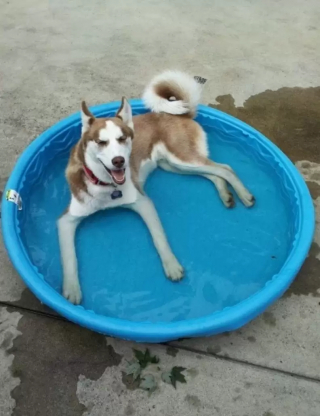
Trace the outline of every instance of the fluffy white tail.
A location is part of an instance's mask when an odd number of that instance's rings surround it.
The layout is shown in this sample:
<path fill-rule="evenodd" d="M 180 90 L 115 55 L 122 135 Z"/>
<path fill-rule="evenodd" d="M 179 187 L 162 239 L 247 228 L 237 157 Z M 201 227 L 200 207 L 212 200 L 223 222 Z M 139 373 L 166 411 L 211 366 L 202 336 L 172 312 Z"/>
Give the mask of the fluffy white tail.
<path fill-rule="evenodd" d="M 163 112 L 175 115 L 187 115 L 190 117 L 194 117 L 198 103 L 199 103 L 202 89 L 200 84 L 197 83 L 194 78 L 185 73 L 178 71 L 167 71 L 155 77 L 154 77 L 143 93 L 143 100 L 146 106 L 154 112 L 158 113 Z"/>

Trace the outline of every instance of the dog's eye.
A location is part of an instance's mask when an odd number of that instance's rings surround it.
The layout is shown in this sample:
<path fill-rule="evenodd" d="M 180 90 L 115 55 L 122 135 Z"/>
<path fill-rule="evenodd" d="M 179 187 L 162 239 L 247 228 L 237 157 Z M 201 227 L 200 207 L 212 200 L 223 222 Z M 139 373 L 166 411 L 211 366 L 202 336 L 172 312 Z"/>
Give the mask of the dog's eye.
<path fill-rule="evenodd" d="M 97 143 L 99 145 L 104 146 L 108 143 L 107 142 L 102 140 L 98 140 Z"/>
<path fill-rule="evenodd" d="M 127 137 L 123 136 L 119 138 L 118 137 L 118 141 L 121 143 L 124 143 L 127 139 Z"/>

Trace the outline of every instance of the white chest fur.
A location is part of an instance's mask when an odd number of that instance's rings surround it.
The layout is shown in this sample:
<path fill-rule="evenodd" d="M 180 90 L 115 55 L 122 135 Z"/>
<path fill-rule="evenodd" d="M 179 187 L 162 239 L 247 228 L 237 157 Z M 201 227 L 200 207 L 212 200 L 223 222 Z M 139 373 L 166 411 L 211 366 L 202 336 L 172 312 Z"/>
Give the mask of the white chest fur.
<path fill-rule="evenodd" d="M 69 212 L 72 216 L 79 217 L 84 217 L 92 214 L 100 210 L 108 209 L 133 203 L 137 200 L 138 192 L 131 179 L 130 170 L 128 169 L 126 177 L 127 177 L 126 182 L 122 185 L 118 185 L 117 187 L 96 185 L 86 179 L 87 185 L 88 193 L 81 193 L 81 201 L 76 198 L 72 195 L 71 204 L 70 202 Z M 123 196 L 113 199 L 112 194 L 116 191 L 120 191 Z"/>

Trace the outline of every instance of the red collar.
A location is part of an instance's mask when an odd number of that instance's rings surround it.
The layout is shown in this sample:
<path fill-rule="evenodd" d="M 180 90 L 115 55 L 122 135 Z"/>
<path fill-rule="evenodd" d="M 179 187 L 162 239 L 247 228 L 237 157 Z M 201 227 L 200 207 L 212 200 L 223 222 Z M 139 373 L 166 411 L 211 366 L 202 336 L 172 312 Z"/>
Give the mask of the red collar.
<path fill-rule="evenodd" d="M 84 171 L 86 176 L 90 181 L 91 182 L 96 185 L 105 186 L 109 186 L 114 184 L 111 183 L 107 183 L 102 181 L 97 178 L 94 174 L 88 167 L 84 165 L 83 168 Z"/>

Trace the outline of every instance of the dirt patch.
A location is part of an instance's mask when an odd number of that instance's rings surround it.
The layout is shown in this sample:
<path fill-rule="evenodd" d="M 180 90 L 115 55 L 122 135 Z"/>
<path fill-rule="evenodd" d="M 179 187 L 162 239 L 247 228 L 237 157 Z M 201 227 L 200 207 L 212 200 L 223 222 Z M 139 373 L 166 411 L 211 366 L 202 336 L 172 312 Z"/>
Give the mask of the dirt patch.
<path fill-rule="evenodd" d="M 176 348 L 169 346 L 168 346 L 166 350 L 166 354 L 167 354 L 173 357 L 176 357 L 177 353 L 178 355 L 179 350 Z"/>
<path fill-rule="evenodd" d="M 233 397 L 233 401 L 235 402 L 239 400 L 241 400 L 242 396 L 240 395 L 236 395 L 238 396 Z"/>
<path fill-rule="evenodd" d="M 125 411 L 125 415 L 127 416 L 131 416 L 135 414 L 135 410 L 132 404 L 130 403 L 129 403 L 126 408 Z"/>
<path fill-rule="evenodd" d="M 107 367 L 116 366 L 121 362 L 122 357 L 114 351 L 112 347 L 107 345 L 105 337 L 69 323 L 53 319 L 26 314 L 20 319 L 17 329 L 22 333 L 13 341 L 13 346 L 8 352 L 15 356 L 11 367 L 13 375 L 20 378 L 21 382 L 11 393 L 12 397 L 16 400 L 16 406 L 13 412 L 13 416 L 57 416 L 81 416 L 87 408 L 80 404 L 76 395 L 78 379 L 81 374 L 92 380 L 99 379 Z"/>
<path fill-rule="evenodd" d="M 221 347 L 219 345 L 215 345 L 217 346 L 209 347 L 207 348 L 207 352 L 211 354 L 217 354 L 221 352 Z"/>
<path fill-rule="evenodd" d="M 189 368 L 191 369 L 187 369 L 186 371 L 191 378 L 194 378 L 199 375 L 199 370 L 195 368 Z"/>
<path fill-rule="evenodd" d="M 128 390 L 134 390 L 138 389 L 140 384 L 140 380 L 139 378 L 135 380 L 133 379 L 132 375 L 127 375 L 123 370 L 122 373 L 122 381 Z"/>
<path fill-rule="evenodd" d="M 189 404 L 197 408 L 199 408 L 201 406 L 201 402 L 198 396 L 194 395 L 187 394 L 185 397 L 185 401 Z"/>
<path fill-rule="evenodd" d="M 276 326 L 276 319 L 273 313 L 271 312 L 264 312 L 262 316 L 265 323 L 271 326 Z"/>

